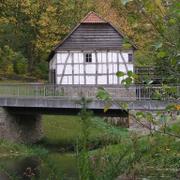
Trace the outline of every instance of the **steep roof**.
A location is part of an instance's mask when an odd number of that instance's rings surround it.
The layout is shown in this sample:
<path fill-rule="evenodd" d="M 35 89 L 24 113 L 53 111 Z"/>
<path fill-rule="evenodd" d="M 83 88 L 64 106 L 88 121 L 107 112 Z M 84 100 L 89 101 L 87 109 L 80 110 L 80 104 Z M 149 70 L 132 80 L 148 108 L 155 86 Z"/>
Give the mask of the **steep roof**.
<path fill-rule="evenodd" d="M 124 35 L 119 31 L 110 23 L 106 21 L 94 12 L 91 12 L 86 15 L 78 25 L 66 36 L 64 40 L 59 43 L 52 51 L 49 56 L 48 60 L 50 60 L 54 55 L 56 51 L 60 51 L 81 50 L 118 50 L 122 48 Z M 131 42 L 132 48 L 133 49 L 137 49 L 137 47 L 132 43 Z"/>
<path fill-rule="evenodd" d="M 92 23 L 94 24 L 88 23 L 81 23 L 73 32 L 71 35 L 69 35 L 67 39 L 60 45 L 56 48 L 56 51 L 67 50 L 115 50 L 119 50 L 121 47 L 122 49 L 123 41 L 123 36 L 116 31 L 110 24 L 106 23 Z"/>

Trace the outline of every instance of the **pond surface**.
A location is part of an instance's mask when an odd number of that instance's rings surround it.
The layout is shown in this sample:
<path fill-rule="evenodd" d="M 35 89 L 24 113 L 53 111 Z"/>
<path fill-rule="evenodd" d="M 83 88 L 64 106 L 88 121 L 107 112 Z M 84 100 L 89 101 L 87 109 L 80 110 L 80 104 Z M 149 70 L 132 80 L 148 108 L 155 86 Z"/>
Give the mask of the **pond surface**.
<path fill-rule="evenodd" d="M 15 157 L 8 157 L 0 158 L 0 180 L 7 180 L 11 179 L 24 180 L 34 179 L 43 180 L 49 179 L 58 180 L 60 179 L 69 180 L 73 179 L 74 180 L 78 179 L 77 169 L 76 158 L 74 154 L 67 153 L 63 154 L 57 153 L 50 153 L 45 157 Z"/>

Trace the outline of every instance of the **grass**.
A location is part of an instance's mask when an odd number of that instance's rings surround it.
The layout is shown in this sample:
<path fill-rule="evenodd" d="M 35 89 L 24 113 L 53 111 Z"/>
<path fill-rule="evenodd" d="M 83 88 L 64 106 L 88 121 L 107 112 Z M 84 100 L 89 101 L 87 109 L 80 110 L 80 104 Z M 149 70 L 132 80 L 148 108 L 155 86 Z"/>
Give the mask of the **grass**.
<path fill-rule="evenodd" d="M 139 138 L 135 137 L 130 137 L 130 140 L 116 145 L 110 145 L 100 149 L 95 150 L 90 153 L 91 159 L 95 160 L 96 165 L 94 169 L 97 177 L 103 177 L 106 179 L 112 179 L 116 177 L 121 174 L 122 175 L 120 179 L 134 179 L 138 178 L 157 179 L 179 179 L 178 173 L 180 168 L 180 140 L 176 138 L 165 135 L 155 133 L 153 136 L 146 136 Z"/>
<path fill-rule="evenodd" d="M 48 152 L 47 150 L 41 147 L 36 146 L 32 146 L 28 145 L 30 146 L 27 145 L 14 143 L 3 140 L 0 140 L 0 158 L 5 157 L 23 156 L 30 156 L 39 155 L 39 156 L 47 154 Z"/>
<path fill-rule="evenodd" d="M 45 115 L 47 116 L 43 116 L 43 127 L 45 136 L 42 142 L 45 144 L 52 145 L 59 145 L 59 147 L 65 148 L 74 149 L 75 145 L 77 142 L 77 140 L 81 138 L 82 127 L 81 126 L 80 117 L 78 116 L 53 116 Z M 119 142 L 120 138 L 129 136 L 128 135 L 128 131 L 126 129 L 120 128 L 115 128 L 109 125 L 108 125 L 100 118 L 94 117 L 91 123 L 91 126 L 89 130 L 90 133 L 89 138 L 89 143 L 90 149 L 103 145 L 108 144 L 115 143 Z"/>
<path fill-rule="evenodd" d="M 80 126 L 79 121 L 79 117 L 77 116 L 53 116 L 55 115 L 49 116 L 43 116 L 43 128 L 45 136 L 45 138 L 50 144 L 65 143 L 73 143 L 75 139 L 79 136 L 81 127 Z"/>

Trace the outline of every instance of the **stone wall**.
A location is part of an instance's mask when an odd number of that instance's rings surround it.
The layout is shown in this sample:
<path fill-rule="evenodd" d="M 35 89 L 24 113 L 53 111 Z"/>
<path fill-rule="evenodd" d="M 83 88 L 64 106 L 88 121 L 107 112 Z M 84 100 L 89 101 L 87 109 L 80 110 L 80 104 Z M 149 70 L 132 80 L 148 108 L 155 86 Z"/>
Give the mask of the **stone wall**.
<path fill-rule="evenodd" d="M 11 111 L 4 108 L 0 108 L 0 139 L 4 139 L 9 140 L 13 142 L 26 143 L 34 143 L 38 141 L 42 138 L 43 133 L 42 132 L 41 120 L 41 116 L 42 115 L 33 113 L 25 114 L 15 114 L 11 113 Z"/>
<path fill-rule="evenodd" d="M 110 117 L 105 117 L 104 120 L 108 123 L 115 126 L 128 128 L 129 126 L 129 119 L 128 115 L 126 116 L 111 117 L 109 116 Z"/>

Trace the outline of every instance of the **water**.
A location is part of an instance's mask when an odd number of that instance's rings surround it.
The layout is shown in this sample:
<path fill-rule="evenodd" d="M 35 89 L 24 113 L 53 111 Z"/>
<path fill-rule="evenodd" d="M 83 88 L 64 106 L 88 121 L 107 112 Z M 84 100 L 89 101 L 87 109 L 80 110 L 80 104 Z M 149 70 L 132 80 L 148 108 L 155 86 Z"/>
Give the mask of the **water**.
<path fill-rule="evenodd" d="M 34 179 L 43 180 L 48 179 L 59 180 L 63 179 L 65 180 L 69 180 L 73 179 L 74 180 L 78 179 L 77 169 L 76 158 L 74 154 L 67 153 L 63 154 L 57 153 L 51 153 L 44 157 L 15 157 L 11 157 L 1 158 L 0 161 L 0 180 L 7 180 L 11 179 L 24 180 Z"/>

